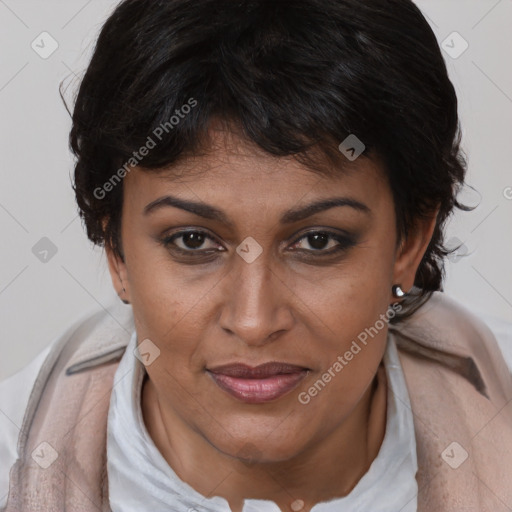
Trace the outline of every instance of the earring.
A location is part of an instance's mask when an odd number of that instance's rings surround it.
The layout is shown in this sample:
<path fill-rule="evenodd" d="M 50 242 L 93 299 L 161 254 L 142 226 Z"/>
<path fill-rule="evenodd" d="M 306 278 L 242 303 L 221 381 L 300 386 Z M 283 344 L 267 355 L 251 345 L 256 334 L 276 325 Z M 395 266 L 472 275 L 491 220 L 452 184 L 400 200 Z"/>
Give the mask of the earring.
<path fill-rule="evenodd" d="M 397 298 L 403 298 L 406 294 L 402 289 L 400 285 L 393 285 L 392 288 L 392 292 L 394 297 Z"/>

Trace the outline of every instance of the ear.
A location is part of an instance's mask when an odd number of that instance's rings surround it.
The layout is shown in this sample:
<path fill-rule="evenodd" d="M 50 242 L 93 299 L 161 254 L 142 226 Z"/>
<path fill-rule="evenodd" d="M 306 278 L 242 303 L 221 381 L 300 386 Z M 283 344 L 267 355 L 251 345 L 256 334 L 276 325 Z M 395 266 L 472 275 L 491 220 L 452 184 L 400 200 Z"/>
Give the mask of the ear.
<path fill-rule="evenodd" d="M 126 304 L 131 302 L 129 282 L 127 268 L 126 264 L 121 257 L 114 253 L 113 249 L 106 242 L 105 249 L 109 271 L 114 289 L 121 299 Z"/>
<path fill-rule="evenodd" d="M 399 284 L 405 293 L 413 287 L 416 274 L 421 261 L 431 240 L 435 228 L 439 210 L 437 209 L 428 217 L 418 219 L 410 231 L 407 239 L 403 240 L 397 249 L 394 266 L 393 275 L 393 284 Z M 392 301 L 397 301 L 396 297 L 392 296 Z"/>

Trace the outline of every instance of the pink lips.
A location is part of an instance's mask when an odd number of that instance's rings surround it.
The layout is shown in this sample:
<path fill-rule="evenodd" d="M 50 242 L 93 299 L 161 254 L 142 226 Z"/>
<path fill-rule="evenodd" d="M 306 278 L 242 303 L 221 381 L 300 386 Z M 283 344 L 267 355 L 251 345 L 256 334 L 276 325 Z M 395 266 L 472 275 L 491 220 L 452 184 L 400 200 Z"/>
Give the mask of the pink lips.
<path fill-rule="evenodd" d="M 295 388 L 308 373 L 308 369 L 294 365 L 277 362 L 269 362 L 253 368 L 240 363 L 220 366 L 207 370 L 218 386 L 234 397 L 247 403 L 261 403 L 277 399 Z"/>

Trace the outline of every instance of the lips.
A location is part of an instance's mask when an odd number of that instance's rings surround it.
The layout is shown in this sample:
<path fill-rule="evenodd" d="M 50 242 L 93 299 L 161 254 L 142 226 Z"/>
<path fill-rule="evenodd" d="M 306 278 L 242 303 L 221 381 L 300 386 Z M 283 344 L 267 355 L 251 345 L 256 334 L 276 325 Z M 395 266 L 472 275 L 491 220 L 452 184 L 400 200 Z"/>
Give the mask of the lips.
<path fill-rule="evenodd" d="M 266 378 L 281 374 L 289 374 L 296 373 L 309 369 L 306 368 L 290 364 L 278 362 L 268 362 L 255 367 L 251 367 L 247 365 L 238 363 L 219 366 L 208 370 L 213 373 L 225 375 L 238 378 L 257 379 Z"/>
<path fill-rule="evenodd" d="M 269 362 L 253 367 L 239 363 L 225 365 L 212 368 L 207 370 L 214 381 L 221 389 L 237 399 L 247 403 L 261 403 L 277 399 L 294 389 L 309 372 L 308 368 L 281 362 Z"/>

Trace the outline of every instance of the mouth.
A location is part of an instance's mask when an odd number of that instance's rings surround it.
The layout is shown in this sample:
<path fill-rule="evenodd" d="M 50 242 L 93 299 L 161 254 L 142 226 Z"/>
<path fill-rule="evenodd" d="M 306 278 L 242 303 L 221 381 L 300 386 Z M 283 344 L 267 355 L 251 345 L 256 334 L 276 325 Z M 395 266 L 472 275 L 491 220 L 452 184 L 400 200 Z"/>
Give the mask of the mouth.
<path fill-rule="evenodd" d="M 270 362 L 254 367 L 238 363 L 221 366 L 205 370 L 219 387 L 231 396 L 246 403 L 265 403 L 280 398 L 296 388 L 311 370 L 307 368 L 280 362 Z"/>

